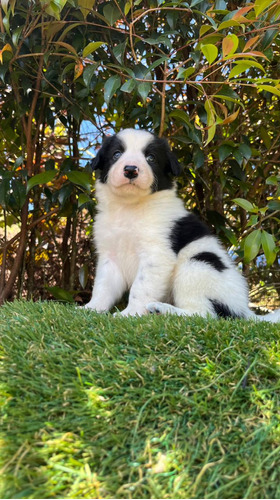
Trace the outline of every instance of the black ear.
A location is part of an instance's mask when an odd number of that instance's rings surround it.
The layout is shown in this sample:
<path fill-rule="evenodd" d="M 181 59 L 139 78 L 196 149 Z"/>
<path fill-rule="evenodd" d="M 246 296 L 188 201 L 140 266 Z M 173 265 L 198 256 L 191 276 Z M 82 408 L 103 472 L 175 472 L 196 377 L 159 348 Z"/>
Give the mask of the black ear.
<path fill-rule="evenodd" d="M 97 154 L 95 158 L 92 160 L 91 165 L 92 170 L 102 170 L 104 166 L 104 163 L 107 149 L 111 142 L 114 136 L 109 136 L 103 135 L 103 138 L 102 145 Z"/>
<path fill-rule="evenodd" d="M 182 172 L 183 168 L 182 166 L 177 159 L 174 153 L 172 153 L 169 149 L 168 153 L 168 157 L 169 169 L 173 176 L 179 176 Z"/>
<path fill-rule="evenodd" d="M 102 146 L 101 148 L 98 152 L 95 158 L 91 161 L 90 165 L 92 169 L 93 170 L 102 169 L 102 163 L 103 165 L 102 158 Z"/>

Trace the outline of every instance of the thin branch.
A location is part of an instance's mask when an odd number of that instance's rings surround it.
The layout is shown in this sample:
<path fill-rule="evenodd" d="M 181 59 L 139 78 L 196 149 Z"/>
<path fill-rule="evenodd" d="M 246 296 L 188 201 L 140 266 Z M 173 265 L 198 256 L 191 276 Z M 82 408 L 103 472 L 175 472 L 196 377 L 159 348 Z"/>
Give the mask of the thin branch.
<path fill-rule="evenodd" d="M 164 66 L 164 72 L 163 70 L 164 78 L 164 82 L 162 85 L 162 90 L 161 109 L 161 117 L 159 133 L 159 137 L 163 136 L 165 123 L 166 109 L 166 86 L 167 80 L 166 82 L 167 65 L 167 61 L 165 61 Z"/>
<path fill-rule="evenodd" d="M 169 7 L 159 6 L 159 7 L 147 9 L 143 11 L 140 15 L 133 20 L 132 24 L 134 24 L 139 21 L 142 17 L 152 12 L 158 11 L 162 12 L 161 11 L 165 10 L 178 11 L 192 13 L 192 10 L 188 8 L 184 7 L 183 8 L 177 7 Z"/>
<path fill-rule="evenodd" d="M 44 214 L 27 226 L 27 231 L 29 231 L 45 219 L 52 217 L 52 215 L 56 214 L 59 210 L 59 208 L 58 207 L 45 214 Z M 4 243 L 4 244 L 1 248 L 0 246 L 0 251 L 3 252 L 9 247 L 16 241 L 18 240 L 21 235 L 21 231 L 20 231 L 8 241 Z"/>
<path fill-rule="evenodd" d="M 27 231 L 28 211 L 29 199 L 27 198 L 21 212 L 21 230 L 19 236 L 20 240 L 16 256 L 14 260 L 13 266 L 11 270 L 10 275 L 6 284 L 2 291 L 0 293 L 0 305 L 4 303 L 9 297 L 11 293 L 17 276 L 19 271 L 26 246 L 26 241 L 28 230 Z"/>
<path fill-rule="evenodd" d="M 2 14 L 2 10 L 0 7 L 0 29 L 2 34 L 6 33 L 5 32 L 5 28 L 4 27 Z"/>

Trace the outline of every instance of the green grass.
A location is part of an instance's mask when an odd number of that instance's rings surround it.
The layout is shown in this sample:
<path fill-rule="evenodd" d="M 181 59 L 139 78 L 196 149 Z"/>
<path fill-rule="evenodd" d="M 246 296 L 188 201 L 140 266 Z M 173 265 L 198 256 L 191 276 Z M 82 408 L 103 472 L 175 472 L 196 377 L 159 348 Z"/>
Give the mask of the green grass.
<path fill-rule="evenodd" d="M 279 414 L 280 378 L 280 338 L 279 325 L 259 324 L 237 320 L 233 321 L 151 316 L 127 319 L 95 314 L 89 311 L 55 303 L 34 303 L 17 302 L 0 308 L 1 364 L 1 492 L 2 498 L 280 498 L 280 418 Z"/>

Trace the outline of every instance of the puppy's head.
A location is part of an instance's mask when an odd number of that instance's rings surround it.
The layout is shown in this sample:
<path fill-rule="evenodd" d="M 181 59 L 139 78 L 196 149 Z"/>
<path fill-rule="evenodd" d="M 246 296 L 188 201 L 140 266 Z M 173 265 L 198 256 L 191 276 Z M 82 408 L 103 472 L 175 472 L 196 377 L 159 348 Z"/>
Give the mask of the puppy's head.
<path fill-rule="evenodd" d="M 92 162 L 92 169 L 101 171 L 99 179 L 101 183 L 106 183 L 113 192 L 120 195 L 134 195 L 137 193 L 143 195 L 166 189 L 170 189 L 173 187 L 172 176 L 180 175 L 181 167 L 175 156 L 171 151 L 166 140 L 155 136 L 151 133 L 144 130 L 125 129 L 115 135 L 106 138 L 96 157 Z"/>

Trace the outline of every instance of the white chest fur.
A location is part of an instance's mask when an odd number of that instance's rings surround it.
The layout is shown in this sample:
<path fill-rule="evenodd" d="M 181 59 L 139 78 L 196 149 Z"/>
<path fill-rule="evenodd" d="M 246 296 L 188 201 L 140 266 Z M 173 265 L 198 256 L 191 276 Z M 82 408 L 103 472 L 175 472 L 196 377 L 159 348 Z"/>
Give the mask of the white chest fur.
<path fill-rule="evenodd" d="M 162 260 L 162 255 L 175 262 L 175 257 L 170 247 L 169 235 L 174 221 L 181 215 L 185 215 L 186 213 L 182 203 L 172 190 L 154 193 L 148 197 L 139 198 L 129 203 L 125 198 L 121 204 L 120 199 L 111 195 L 106 185 L 97 184 L 98 211 L 94 226 L 94 236 L 96 248 L 99 255 L 106 255 L 118 265 L 126 279 L 128 287 L 132 284 L 139 269 L 140 262 L 142 261 L 149 265 L 149 256 L 157 253 L 159 266 Z"/>

